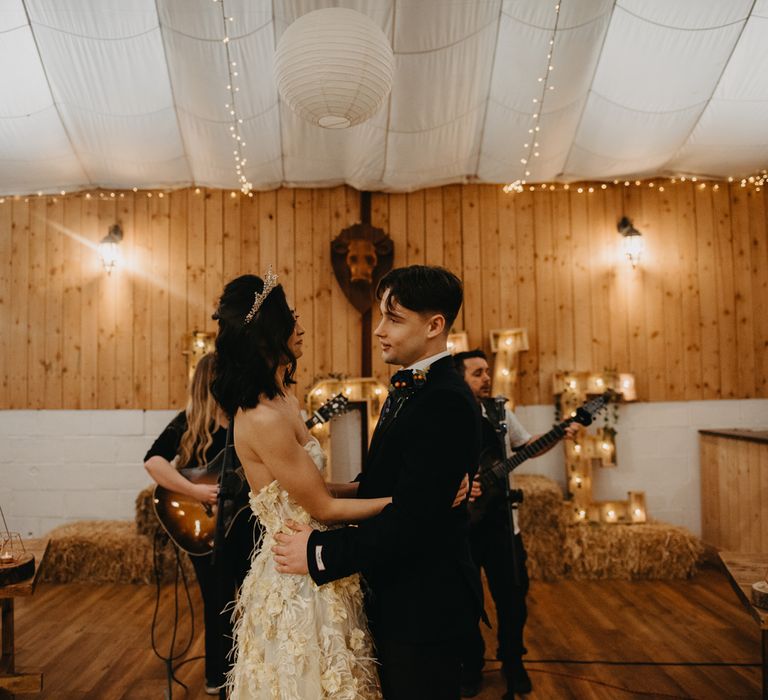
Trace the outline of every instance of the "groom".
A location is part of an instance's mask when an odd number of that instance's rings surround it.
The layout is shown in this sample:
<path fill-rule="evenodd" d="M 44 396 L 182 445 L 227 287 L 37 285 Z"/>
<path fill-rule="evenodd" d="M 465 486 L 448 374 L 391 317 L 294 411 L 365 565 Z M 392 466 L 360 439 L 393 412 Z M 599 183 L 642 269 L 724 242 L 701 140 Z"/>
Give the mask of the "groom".
<path fill-rule="evenodd" d="M 407 368 L 397 373 L 373 436 L 364 472 L 359 478 L 358 498 L 393 497 L 393 502 L 377 516 L 356 526 L 321 532 L 297 525 L 295 535 L 280 535 L 274 550 L 280 573 L 308 573 L 318 585 L 361 571 L 367 584 L 366 610 L 381 666 L 382 691 L 386 700 L 454 700 L 460 697 L 461 640 L 475 630 L 482 607 L 481 579 L 472 561 L 468 543 L 466 506 L 451 507 L 463 478 L 478 465 L 481 436 L 478 407 L 446 349 L 447 336 L 461 306 L 463 295 L 460 279 L 440 267 L 412 266 L 393 270 L 382 279 L 377 289 L 382 319 L 375 331 L 386 363 Z"/>

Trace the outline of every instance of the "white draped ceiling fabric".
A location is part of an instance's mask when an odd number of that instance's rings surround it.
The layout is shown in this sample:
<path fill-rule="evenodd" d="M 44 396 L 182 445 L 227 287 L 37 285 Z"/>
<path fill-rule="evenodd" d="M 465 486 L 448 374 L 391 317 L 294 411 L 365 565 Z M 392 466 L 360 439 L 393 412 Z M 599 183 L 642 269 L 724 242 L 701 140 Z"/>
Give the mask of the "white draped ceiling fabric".
<path fill-rule="evenodd" d="M 71 191 L 87 188 L 168 188 L 192 185 L 238 188 L 232 155 L 228 83 L 230 61 L 237 61 L 239 76 L 235 104 L 247 160 L 245 173 L 256 189 L 349 184 L 361 190 L 407 191 L 454 182 L 506 183 L 525 177 L 531 182 L 589 180 L 683 174 L 717 177 L 748 175 L 768 165 L 768 0 L 561 0 L 559 17 L 551 0 L 343 0 L 147 0 L 3 0 L 0 4 L 0 194 Z M 346 130 L 325 130 L 304 122 L 279 100 L 273 73 L 274 44 L 293 20 L 309 11 L 330 6 L 344 6 L 369 15 L 391 40 L 397 65 L 391 97 L 369 121 Z M 533 114 L 540 110 L 537 156 L 523 166 Z M 547 91 L 538 79 L 547 71 L 550 41 L 554 37 Z"/>

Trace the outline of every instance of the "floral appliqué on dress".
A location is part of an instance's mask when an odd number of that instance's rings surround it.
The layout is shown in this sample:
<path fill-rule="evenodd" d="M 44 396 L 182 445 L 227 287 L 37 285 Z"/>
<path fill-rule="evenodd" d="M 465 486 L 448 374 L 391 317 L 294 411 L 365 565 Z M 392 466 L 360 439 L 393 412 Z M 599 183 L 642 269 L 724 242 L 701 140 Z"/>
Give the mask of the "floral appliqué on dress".
<path fill-rule="evenodd" d="M 250 505 L 264 528 L 264 537 L 252 556 L 251 568 L 244 581 L 234 610 L 235 660 L 227 681 L 231 700 L 381 700 L 381 695 L 372 644 L 363 608 L 363 598 L 358 575 L 353 575 L 318 587 L 308 575 L 284 575 L 276 572 L 271 550 L 276 532 L 290 532 L 283 525 L 288 518 L 324 531 L 328 527 L 317 522 L 274 481 L 256 494 L 250 493 Z M 304 447 L 320 470 L 324 470 L 326 457 L 316 440 L 312 440 Z"/>

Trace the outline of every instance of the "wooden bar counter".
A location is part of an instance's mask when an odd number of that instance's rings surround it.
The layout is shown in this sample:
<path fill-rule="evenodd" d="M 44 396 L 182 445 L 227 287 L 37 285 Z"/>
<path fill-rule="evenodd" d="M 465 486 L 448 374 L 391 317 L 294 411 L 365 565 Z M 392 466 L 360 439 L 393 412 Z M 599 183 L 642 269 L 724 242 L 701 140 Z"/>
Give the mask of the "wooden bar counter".
<path fill-rule="evenodd" d="M 702 540 L 718 549 L 746 552 L 768 553 L 768 431 L 736 430 L 700 430 L 701 470 Z"/>

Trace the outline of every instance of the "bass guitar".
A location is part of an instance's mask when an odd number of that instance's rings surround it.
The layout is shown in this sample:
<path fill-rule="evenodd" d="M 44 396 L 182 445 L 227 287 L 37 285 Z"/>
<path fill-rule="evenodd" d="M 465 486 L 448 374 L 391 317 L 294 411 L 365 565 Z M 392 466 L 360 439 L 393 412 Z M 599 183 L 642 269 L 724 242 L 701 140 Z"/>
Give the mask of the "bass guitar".
<path fill-rule="evenodd" d="M 211 553 L 213 549 L 217 512 L 217 506 L 201 502 L 185 494 L 157 485 L 154 489 L 153 499 L 154 511 L 162 527 L 174 543 L 181 549 L 193 556 L 203 556 Z M 219 482 L 222 465 L 227 447 L 219 452 L 215 458 L 202 467 L 191 467 L 178 470 L 180 474 L 193 483 L 214 485 Z M 305 423 L 309 429 L 328 421 L 335 416 L 344 413 L 348 408 L 348 399 L 342 394 L 337 394 L 319 407 Z M 247 483 L 238 456 L 234 455 L 232 475 L 237 482 L 231 492 L 241 494 Z M 250 506 L 246 502 L 235 512 L 225 532 L 226 537 L 237 517 Z"/>
<path fill-rule="evenodd" d="M 565 435 L 567 427 L 573 423 L 589 426 L 600 411 L 605 408 L 615 394 L 609 391 L 588 401 L 581 406 L 567 419 L 556 425 L 548 432 L 522 448 L 506 459 L 499 459 L 497 450 L 487 449 L 481 453 L 480 464 L 476 478 L 481 486 L 481 495 L 468 505 L 470 523 L 474 524 L 482 520 L 489 511 L 494 510 L 505 497 L 505 487 L 504 480 L 509 478 L 509 474 L 519 465 L 560 441 Z"/>

